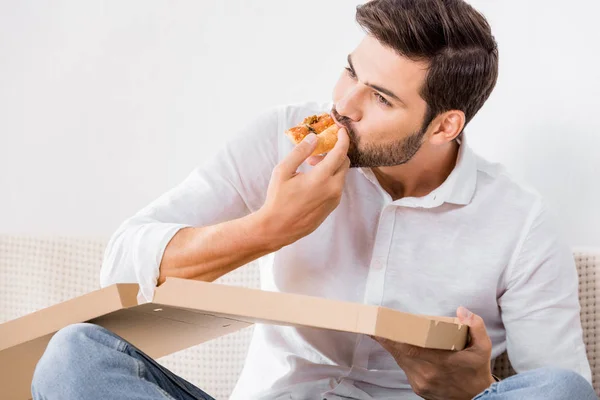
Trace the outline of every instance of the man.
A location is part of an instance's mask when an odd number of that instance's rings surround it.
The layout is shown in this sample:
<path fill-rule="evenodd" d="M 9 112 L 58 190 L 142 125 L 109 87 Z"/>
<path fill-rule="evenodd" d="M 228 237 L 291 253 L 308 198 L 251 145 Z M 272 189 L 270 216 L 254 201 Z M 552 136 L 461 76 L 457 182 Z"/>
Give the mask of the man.
<path fill-rule="evenodd" d="M 211 161 L 196 169 L 185 181 L 125 222 L 110 240 L 102 270 L 102 283 L 139 282 L 143 299 L 151 300 L 154 288 L 170 276 L 211 281 L 260 257 L 262 288 L 384 306 L 414 313 L 457 316 L 470 327 L 471 340 L 467 349 L 456 352 L 423 349 L 363 335 L 257 324 L 244 368 L 232 399 L 445 399 L 595 399 L 581 331 L 575 267 L 570 249 L 562 242 L 539 195 L 517 184 L 499 165 L 488 162 L 470 151 L 463 130 L 492 92 L 497 76 L 499 53 L 485 18 L 461 0 L 376 0 L 357 7 L 357 20 L 367 34 L 348 58 L 348 65 L 333 89 L 333 104 L 306 103 L 276 108 L 257 119 Z M 202 399 L 210 396 L 165 369 L 125 341 L 100 327 L 84 324 L 67 327 L 55 335 L 36 369 L 32 389 L 35 399 Z M 295 148 L 282 133 L 309 115 L 329 111 L 341 127 L 335 148 L 325 156 L 309 157 L 315 146 L 313 134 Z M 497 383 L 491 373 L 491 361 L 507 349 L 518 375 Z"/>

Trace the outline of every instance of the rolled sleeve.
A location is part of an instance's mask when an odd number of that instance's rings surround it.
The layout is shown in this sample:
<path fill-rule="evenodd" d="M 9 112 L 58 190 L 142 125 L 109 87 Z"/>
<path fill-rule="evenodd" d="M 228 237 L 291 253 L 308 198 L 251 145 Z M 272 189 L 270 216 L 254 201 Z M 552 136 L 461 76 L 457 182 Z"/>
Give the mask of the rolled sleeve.
<path fill-rule="evenodd" d="M 193 171 L 183 182 L 160 197 L 121 224 L 109 241 L 105 252 L 99 280 L 103 287 L 116 283 L 136 283 L 140 285 L 138 300 L 144 302 L 151 301 L 158 280 L 160 264 L 166 247 L 175 234 L 183 228 L 213 225 L 245 216 L 261 207 L 264 201 L 272 171 L 278 159 L 278 108 L 273 108 L 262 114 L 231 139 L 215 156 Z"/>
<path fill-rule="evenodd" d="M 138 302 L 143 303 L 152 301 L 154 290 L 157 284 L 159 273 L 159 267 L 166 247 L 174 235 L 181 229 L 191 225 L 169 223 L 147 222 L 133 227 L 131 223 L 119 230 L 111 239 L 106 249 L 100 278 L 101 286 L 104 287 L 114 283 L 138 283 L 139 289 Z M 132 223 L 141 222 L 134 219 Z"/>

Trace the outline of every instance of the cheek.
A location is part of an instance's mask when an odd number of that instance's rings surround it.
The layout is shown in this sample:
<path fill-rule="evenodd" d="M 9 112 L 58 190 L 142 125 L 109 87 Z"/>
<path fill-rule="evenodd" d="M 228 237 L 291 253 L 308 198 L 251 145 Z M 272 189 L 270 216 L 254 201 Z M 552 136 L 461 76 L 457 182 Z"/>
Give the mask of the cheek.
<path fill-rule="evenodd" d="M 369 121 L 364 121 L 363 125 L 360 127 L 362 135 L 365 141 L 384 143 L 391 142 L 403 137 L 409 129 L 406 125 L 406 120 L 389 114 L 375 108 L 370 110 Z"/>

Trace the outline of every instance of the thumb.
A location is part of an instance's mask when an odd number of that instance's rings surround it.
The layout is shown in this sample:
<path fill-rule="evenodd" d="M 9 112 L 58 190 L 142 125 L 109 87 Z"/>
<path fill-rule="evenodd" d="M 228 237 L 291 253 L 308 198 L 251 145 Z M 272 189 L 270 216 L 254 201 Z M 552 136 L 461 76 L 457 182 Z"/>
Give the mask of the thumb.
<path fill-rule="evenodd" d="M 461 324 L 469 325 L 469 330 L 470 342 L 469 347 L 473 346 L 478 347 L 485 347 L 490 340 L 486 330 L 485 324 L 483 320 L 480 316 L 473 313 L 464 307 L 460 306 L 457 310 L 457 316 Z"/>
<path fill-rule="evenodd" d="M 294 175 L 299 167 L 312 153 L 316 149 L 318 137 L 314 133 L 310 133 L 299 143 L 295 147 L 281 162 L 280 165 L 286 178 Z"/>

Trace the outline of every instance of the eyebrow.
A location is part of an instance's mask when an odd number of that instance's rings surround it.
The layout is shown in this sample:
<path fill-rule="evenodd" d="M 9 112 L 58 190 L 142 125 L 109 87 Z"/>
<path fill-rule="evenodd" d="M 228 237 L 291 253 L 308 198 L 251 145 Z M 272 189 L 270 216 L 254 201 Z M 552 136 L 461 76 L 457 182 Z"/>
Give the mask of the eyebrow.
<path fill-rule="evenodd" d="M 406 105 L 406 103 L 400 98 L 391 91 L 380 86 L 366 82 L 364 82 L 365 85 L 370 87 L 393 98 L 394 99 Z M 347 61 L 350 67 L 355 74 L 356 75 L 354 67 L 351 60 L 351 55 L 349 54 L 347 58 Z"/>

